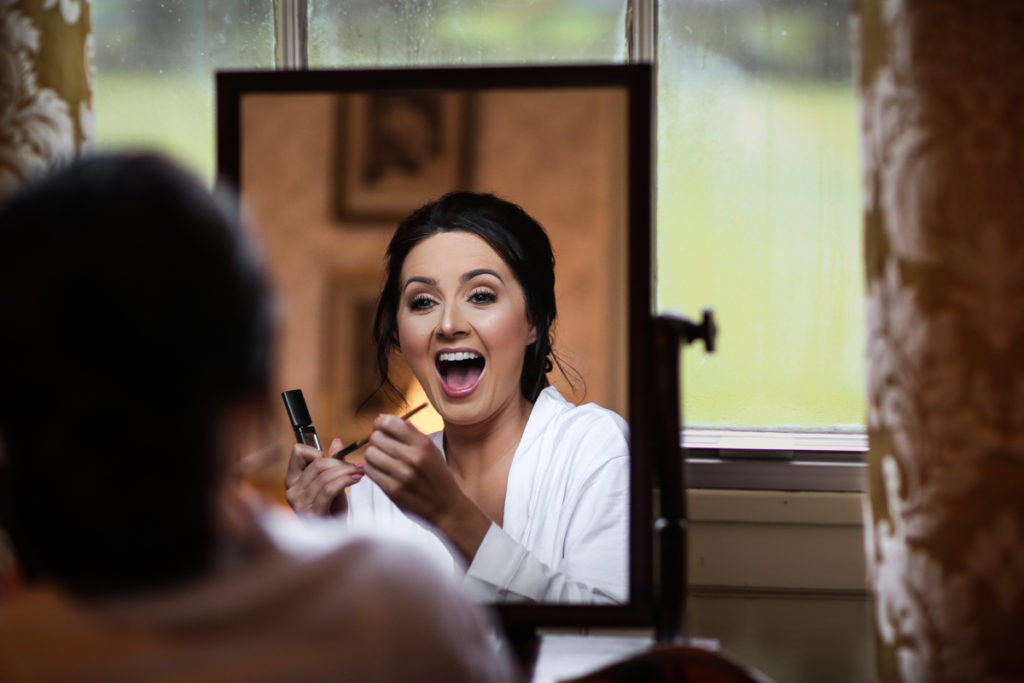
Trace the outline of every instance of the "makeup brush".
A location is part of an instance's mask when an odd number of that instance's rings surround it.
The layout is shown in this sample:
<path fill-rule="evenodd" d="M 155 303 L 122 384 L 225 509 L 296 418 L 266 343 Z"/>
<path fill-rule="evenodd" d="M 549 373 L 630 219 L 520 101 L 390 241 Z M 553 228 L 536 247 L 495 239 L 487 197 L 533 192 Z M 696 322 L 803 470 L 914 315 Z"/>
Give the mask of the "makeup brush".
<path fill-rule="evenodd" d="M 333 455 L 334 458 L 341 459 L 365 445 L 371 436 L 369 436 L 354 442 Z M 428 405 L 428 403 L 424 402 L 401 416 L 402 421 L 408 419 Z"/>

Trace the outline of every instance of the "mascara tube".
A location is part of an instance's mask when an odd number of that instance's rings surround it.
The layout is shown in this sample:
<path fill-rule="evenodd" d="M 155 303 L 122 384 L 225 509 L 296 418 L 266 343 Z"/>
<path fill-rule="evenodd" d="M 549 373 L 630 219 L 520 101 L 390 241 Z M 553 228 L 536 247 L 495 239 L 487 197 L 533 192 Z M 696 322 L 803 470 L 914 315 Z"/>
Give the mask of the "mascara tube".
<path fill-rule="evenodd" d="M 315 447 L 319 450 L 322 450 L 305 401 L 301 389 L 295 389 L 282 392 L 282 396 L 297 442 Z"/>

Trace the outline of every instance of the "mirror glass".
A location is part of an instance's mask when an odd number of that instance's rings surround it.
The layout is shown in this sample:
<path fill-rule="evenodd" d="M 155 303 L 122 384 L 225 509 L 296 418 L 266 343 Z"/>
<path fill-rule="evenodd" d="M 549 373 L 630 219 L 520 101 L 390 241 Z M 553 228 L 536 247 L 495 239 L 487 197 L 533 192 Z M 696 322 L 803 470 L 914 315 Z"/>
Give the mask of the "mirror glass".
<path fill-rule="evenodd" d="M 636 216 L 636 187 L 629 183 L 638 152 L 630 149 L 630 89 L 619 78 L 591 80 L 584 86 L 560 83 L 550 70 L 534 87 L 520 79 L 504 88 L 500 75 L 479 79 L 485 69 L 467 70 L 486 85 L 461 85 L 455 68 L 434 79 L 441 84 L 430 88 L 431 73 L 389 71 L 375 78 L 335 72 L 245 74 L 218 73 L 218 146 L 220 174 L 239 185 L 243 204 L 257 230 L 283 308 L 275 379 L 281 388 L 302 388 L 323 443 L 335 435 L 348 443 L 367 435 L 378 413 L 404 410 L 379 391 L 370 328 L 383 278 L 384 252 L 397 223 L 415 208 L 455 188 L 491 193 L 519 204 L 547 230 L 555 255 L 558 316 L 553 331 L 555 353 L 569 369 L 568 378 L 556 367 L 547 377 L 570 402 L 595 402 L 630 420 L 634 411 L 631 345 L 636 345 L 638 320 L 646 321 L 650 311 L 649 272 L 630 263 L 647 263 L 647 252 L 637 259 L 637 248 L 649 250 L 648 205 Z M 426 399 L 407 367 L 399 367 L 394 375 L 410 407 Z M 429 407 L 410 420 L 424 433 L 441 429 L 440 417 Z M 642 577 L 631 575 L 631 599 L 635 596 Z M 633 574 L 646 565 L 641 557 L 629 565 Z M 282 412 L 281 441 L 291 436 Z M 630 547 L 622 547 L 623 563 L 631 556 Z M 634 522 L 630 546 L 639 543 Z"/>

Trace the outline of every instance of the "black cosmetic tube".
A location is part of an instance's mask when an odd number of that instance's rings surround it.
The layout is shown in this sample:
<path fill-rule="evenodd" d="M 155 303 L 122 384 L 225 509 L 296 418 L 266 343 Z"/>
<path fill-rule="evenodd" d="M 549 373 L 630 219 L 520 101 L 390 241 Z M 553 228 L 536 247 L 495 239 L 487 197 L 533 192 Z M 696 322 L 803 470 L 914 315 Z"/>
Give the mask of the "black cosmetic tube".
<path fill-rule="evenodd" d="M 309 445 L 321 450 L 320 443 L 301 390 L 295 389 L 282 392 L 282 397 L 298 443 Z"/>

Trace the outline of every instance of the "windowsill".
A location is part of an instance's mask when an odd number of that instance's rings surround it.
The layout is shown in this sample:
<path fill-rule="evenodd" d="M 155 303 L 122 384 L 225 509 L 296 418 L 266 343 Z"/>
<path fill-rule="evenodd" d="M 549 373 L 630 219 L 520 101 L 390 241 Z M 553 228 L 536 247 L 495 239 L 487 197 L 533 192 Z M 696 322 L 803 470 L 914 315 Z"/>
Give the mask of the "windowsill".
<path fill-rule="evenodd" d="M 686 459 L 686 487 L 690 489 L 719 489 L 785 491 L 848 492 L 860 493 L 866 491 L 866 468 L 864 457 L 867 450 L 867 438 L 865 434 L 847 433 L 761 432 L 700 429 L 684 429 L 681 440 Z"/>
<path fill-rule="evenodd" d="M 784 491 L 844 492 L 859 493 L 866 491 L 866 465 L 862 462 L 845 462 L 806 460 L 784 460 L 754 459 L 755 455 L 747 456 L 753 459 L 698 458 L 691 455 L 686 459 L 685 484 L 687 489 L 716 489 Z"/>

